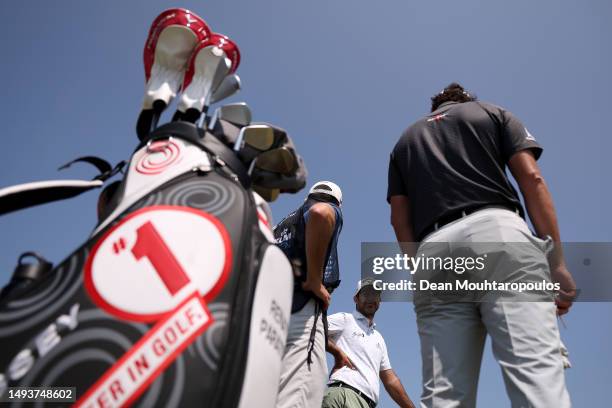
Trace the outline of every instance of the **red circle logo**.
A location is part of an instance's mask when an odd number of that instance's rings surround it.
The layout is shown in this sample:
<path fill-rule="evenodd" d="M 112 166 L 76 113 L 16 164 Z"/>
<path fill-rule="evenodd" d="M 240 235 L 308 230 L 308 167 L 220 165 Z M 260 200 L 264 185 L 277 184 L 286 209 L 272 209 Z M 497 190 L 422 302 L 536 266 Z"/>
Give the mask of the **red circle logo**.
<path fill-rule="evenodd" d="M 196 291 L 206 302 L 213 299 L 223 288 L 231 270 L 232 260 L 231 240 L 223 224 L 215 217 L 203 211 L 181 206 L 151 206 L 131 213 L 112 228 L 95 244 L 86 261 L 84 283 L 87 291 L 96 304 L 111 314 L 126 320 L 151 322 L 162 318 Z"/>
<path fill-rule="evenodd" d="M 156 141 L 150 144 L 143 155 L 137 162 L 135 167 L 137 172 L 146 175 L 153 175 L 161 173 L 167 168 L 178 162 L 182 155 L 180 146 L 171 140 L 165 140 L 163 141 Z"/>

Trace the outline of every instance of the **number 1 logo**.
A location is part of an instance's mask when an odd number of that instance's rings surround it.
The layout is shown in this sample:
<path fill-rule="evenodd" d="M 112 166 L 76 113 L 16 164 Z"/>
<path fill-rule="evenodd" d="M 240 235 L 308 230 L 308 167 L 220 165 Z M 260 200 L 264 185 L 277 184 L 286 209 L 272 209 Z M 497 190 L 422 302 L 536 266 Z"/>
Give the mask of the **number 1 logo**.
<path fill-rule="evenodd" d="M 186 286 L 190 281 L 183 269 L 175 257 L 151 222 L 152 221 L 148 221 L 137 229 L 137 240 L 131 251 L 137 260 L 144 258 L 148 259 L 170 293 L 174 295 L 182 288 Z"/>
<path fill-rule="evenodd" d="M 176 206 L 154 206 L 142 209 L 130 214 L 104 234 L 92 249 L 85 266 L 85 288 L 96 304 L 112 314 L 123 319 L 149 322 L 158 320 L 171 311 L 196 290 L 205 301 L 214 298 L 222 288 L 230 274 L 232 260 L 231 241 L 223 224 L 212 215 L 192 208 Z"/>

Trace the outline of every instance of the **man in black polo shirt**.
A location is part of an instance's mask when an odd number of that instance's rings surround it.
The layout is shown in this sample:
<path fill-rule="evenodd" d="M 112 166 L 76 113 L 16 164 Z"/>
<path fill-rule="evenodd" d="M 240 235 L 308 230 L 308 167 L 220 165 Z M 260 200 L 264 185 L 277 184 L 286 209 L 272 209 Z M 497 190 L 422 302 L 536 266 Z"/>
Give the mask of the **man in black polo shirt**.
<path fill-rule="evenodd" d="M 564 262 L 560 245 L 555 245 L 547 261 L 547 255 L 552 243 L 560 244 L 560 235 L 552 199 L 536 163 L 543 150 L 515 115 L 495 105 L 479 102 L 458 84 L 454 83 L 432 98 L 431 114 L 419 120 L 407 129 L 396 144 L 390 156 L 387 200 L 391 205 L 391 222 L 404 251 L 413 256 L 429 244 L 440 243 L 452 255 L 453 242 L 520 242 L 524 252 L 507 249 L 496 268 L 496 276 L 517 276 L 529 268 L 546 280 L 548 273 L 561 288 L 554 302 L 483 302 L 433 301 L 431 293 L 416 293 L 414 302 L 421 345 L 423 376 L 422 407 L 475 407 L 478 375 L 486 334 L 491 335 L 493 352 L 502 370 L 507 391 L 513 407 L 570 407 L 570 400 L 565 384 L 556 315 L 567 314 L 575 294 L 575 284 Z M 524 211 L 516 191 L 506 175 L 506 165 L 518 183 L 537 237 L 532 234 L 524 220 Z"/>

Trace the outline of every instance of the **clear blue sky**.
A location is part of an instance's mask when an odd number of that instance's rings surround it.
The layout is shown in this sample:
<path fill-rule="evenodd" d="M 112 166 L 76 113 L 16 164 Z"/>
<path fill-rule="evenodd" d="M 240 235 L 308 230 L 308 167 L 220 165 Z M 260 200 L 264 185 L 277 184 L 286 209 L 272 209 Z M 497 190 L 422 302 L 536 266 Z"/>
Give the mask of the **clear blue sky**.
<path fill-rule="evenodd" d="M 56 167 L 80 155 L 95 154 L 114 162 L 127 158 L 137 143 L 134 128 L 143 92 L 142 48 L 151 20 L 164 9 L 179 6 L 191 9 L 207 20 L 214 30 L 230 35 L 239 45 L 243 59 L 239 72 L 245 89 L 231 100 L 246 100 L 252 108 L 255 120 L 272 122 L 289 130 L 310 171 L 310 180 L 333 179 L 343 188 L 345 199 L 345 227 L 340 244 L 343 285 L 334 295 L 331 312 L 353 310 L 352 291 L 359 274 L 360 241 L 393 241 L 385 197 L 388 154 L 403 129 L 428 110 L 429 97 L 451 81 L 459 81 L 483 99 L 506 107 L 520 117 L 545 149 L 540 163 L 554 197 L 565 241 L 612 241 L 610 174 L 609 97 L 612 93 L 611 2 L 604 0 L 570 1 L 476 1 L 336 0 L 284 1 L 278 0 L 236 1 L 71 1 L 1 1 L 0 58 L 2 148 L 0 166 L 0 186 L 56 177 L 92 177 L 94 172 L 84 165 L 57 174 Z M 33 248 L 57 263 L 83 241 L 94 225 L 96 193 L 70 200 L 0 217 L 0 284 L 7 282 L 20 252 Z M 612 324 L 610 303 L 580 303 L 568 314 L 562 335 L 569 348 L 574 366 L 566 375 L 575 407 L 609 406 Z M 391 362 L 413 400 L 419 399 L 421 378 L 418 337 L 411 303 L 383 304 L 376 319 L 389 347 Z M 481 373 L 478 402 L 481 407 L 507 406 L 501 374 L 487 345 Z M 301 202 L 302 195 L 281 197 L 272 207 L 277 220 Z M 394 406 L 383 390 L 380 407 Z"/>

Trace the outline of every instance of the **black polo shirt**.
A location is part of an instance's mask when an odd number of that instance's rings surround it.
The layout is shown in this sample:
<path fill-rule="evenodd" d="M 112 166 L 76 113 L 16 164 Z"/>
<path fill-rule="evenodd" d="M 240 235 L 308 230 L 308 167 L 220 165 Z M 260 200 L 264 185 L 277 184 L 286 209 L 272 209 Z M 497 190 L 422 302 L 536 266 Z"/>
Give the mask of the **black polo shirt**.
<path fill-rule="evenodd" d="M 420 240 L 422 232 L 443 217 L 463 209 L 487 205 L 504 205 L 519 209 L 524 218 L 524 213 L 519 198 L 506 173 L 506 165 L 513 154 L 523 149 L 531 149 L 537 160 L 543 150 L 520 121 L 511 113 L 497 106 L 482 102 L 445 102 L 435 111 L 415 123 L 404 132 L 392 151 L 389 164 L 387 202 L 394 195 L 407 195 L 410 200 L 415 237 Z"/>

